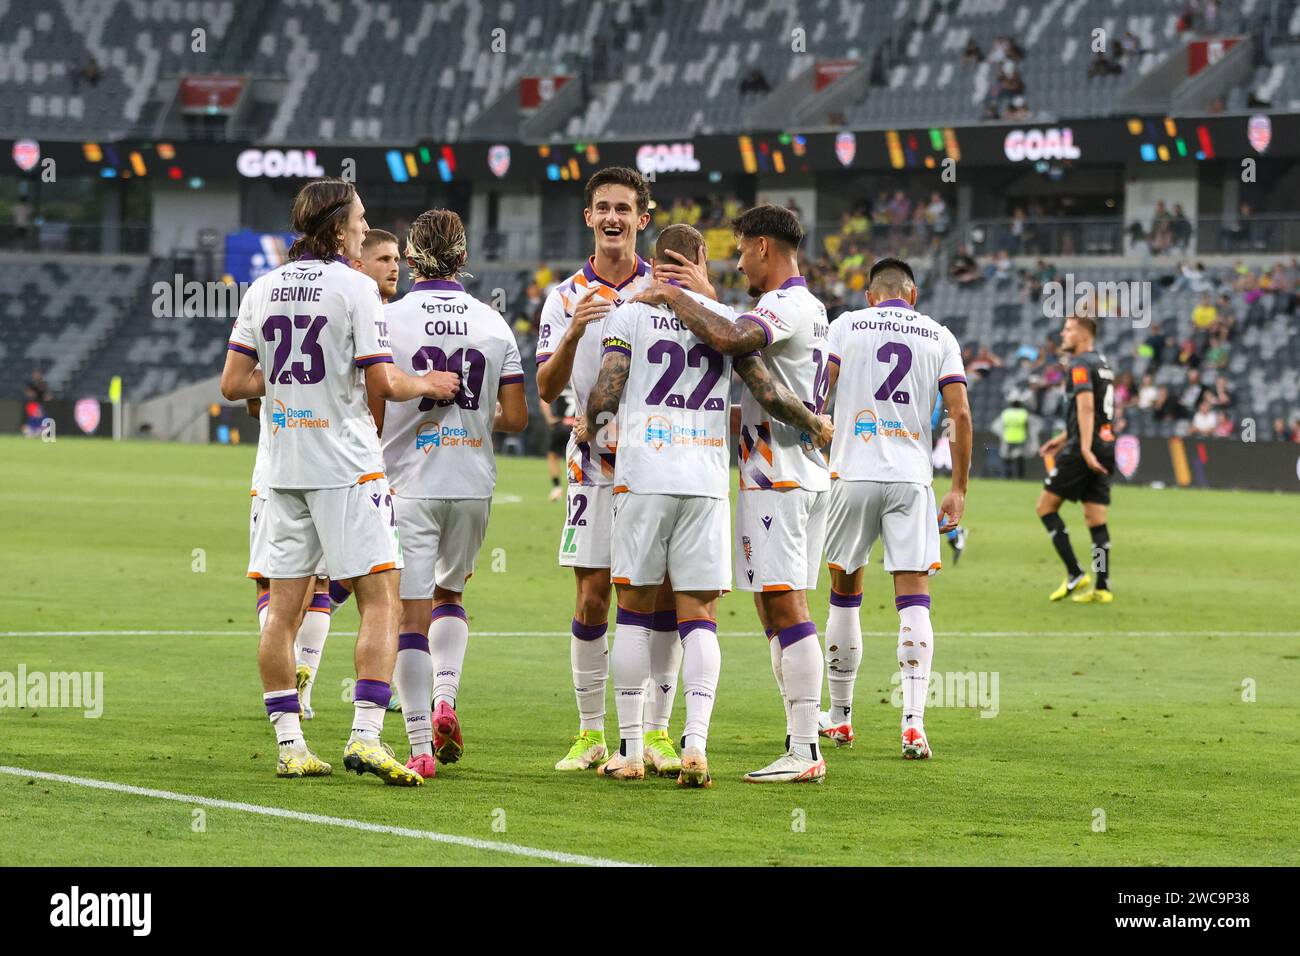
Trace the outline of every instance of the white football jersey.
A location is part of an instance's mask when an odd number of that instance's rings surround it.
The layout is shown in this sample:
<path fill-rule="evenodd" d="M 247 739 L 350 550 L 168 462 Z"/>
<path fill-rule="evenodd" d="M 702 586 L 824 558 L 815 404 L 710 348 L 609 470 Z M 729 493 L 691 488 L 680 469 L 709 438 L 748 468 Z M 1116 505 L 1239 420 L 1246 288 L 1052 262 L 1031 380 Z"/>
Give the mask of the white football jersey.
<path fill-rule="evenodd" d="M 259 413 L 259 436 L 251 484 L 251 495 L 264 498 L 269 497 L 269 488 L 266 484 L 269 455 L 270 434 L 271 426 L 268 413 L 268 401 L 262 400 Z"/>
<path fill-rule="evenodd" d="M 819 415 L 824 407 L 829 382 L 827 336 L 829 325 L 824 305 L 808 291 L 805 278 L 797 276 L 788 280 L 778 289 L 765 293 L 754 307 L 736 319 L 748 318 L 762 326 L 768 340 L 760 355 L 774 381 L 784 386 Z M 773 420 L 746 388 L 741 399 L 740 482 L 741 489 L 801 487 L 812 492 L 829 490 L 830 481 L 825 458 L 812 444 L 808 435 L 795 427 Z"/>
<path fill-rule="evenodd" d="M 933 478 L 931 420 L 937 392 L 950 383 L 966 383 L 960 347 L 950 331 L 926 315 L 920 314 L 900 299 L 890 299 L 874 307 L 843 313 L 830 327 L 831 360 L 839 364 L 836 392 L 835 434 L 831 446 L 831 474 L 838 479 L 930 484 Z"/>
<path fill-rule="evenodd" d="M 623 353 L 631 360 L 618 414 L 614 491 L 720 498 L 729 497 L 729 403 L 731 360 L 698 339 L 670 310 L 641 303 L 627 303 L 613 310 L 604 320 L 603 351 Z M 731 321 L 735 315 L 729 307 L 690 292 L 693 298 Z"/>
<path fill-rule="evenodd" d="M 629 276 L 617 282 L 602 277 L 594 270 L 594 259 L 590 258 L 583 268 L 559 284 L 548 294 L 541 314 L 536 359 L 539 366 L 548 359 L 561 340 L 579 303 L 589 294 L 599 295 L 618 306 L 623 300 L 632 298 L 653 283 L 650 263 L 638 256 L 636 269 Z M 591 442 L 577 443 L 571 437 L 567 451 L 569 481 L 574 484 L 606 485 L 614 481 L 615 449 L 593 447 Z M 589 396 L 598 376 L 602 357 L 602 331 L 599 323 L 587 328 L 577 347 L 573 363 L 570 382 L 575 392 L 578 414 L 584 414 Z"/>
<path fill-rule="evenodd" d="M 392 360 L 376 282 L 337 257 L 328 261 L 306 259 L 290 262 L 256 279 L 245 293 L 228 347 L 259 360 L 265 375 L 266 391 L 263 401 L 269 414 L 270 438 L 265 483 L 269 488 L 311 489 L 346 487 L 383 472 L 378 436 L 365 398 L 364 367 Z"/>
<path fill-rule="evenodd" d="M 469 295 L 458 282 L 442 280 L 417 281 L 402 299 L 385 307 L 395 364 L 406 373 L 420 376 L 430 371 L 451 371 L 461 375 L 460 391 L 453 400 L 422 399 L 386 404 L 382 451 L 393 492 L 405 498 L 486 499 L 492 496 L 497 473 L 492 438 L 499 387 L 524 382 L 520 356 L 513 333 L 500 313 Z"/>

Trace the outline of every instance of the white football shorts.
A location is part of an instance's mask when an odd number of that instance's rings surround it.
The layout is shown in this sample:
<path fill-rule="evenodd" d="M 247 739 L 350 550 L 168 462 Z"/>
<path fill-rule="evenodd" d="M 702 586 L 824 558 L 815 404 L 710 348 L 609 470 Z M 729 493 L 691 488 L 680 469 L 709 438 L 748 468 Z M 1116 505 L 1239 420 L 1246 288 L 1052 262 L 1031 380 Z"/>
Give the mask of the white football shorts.
<path fill-rule="evenodd" d="M 732 587 L 729 501 L 721 498 L 651 494 L 645 495 L 628 492 L 614 495 L 612 541 L 612 581 L 635 586 L 660 585 L 668 575 L 675 591 L 729 591 Z"/>
<path fill-rule="evenodd" d="M 735 534 L 735 558 L 737 589 L 752 592 L 802 590 L 814 590 L 817 585 L 826 530 L 827 492 L 816 492 L 797 487 L 786 489 L 749 489 L 739 491 L 736 509 Z"/>
<path fill-rule="evenodd" d="M 927 485 L 903 482 L 856 481 L 836 479 L 830 491 L 826 549 L 827 565 L 836 570 L 852 573 L 868 564 L 871 550 L 877 537 L 883 541 L 885 571 L 934 572 L 941 568 L 937 510 L 932 487 Z"/>
<path fill-rule="evenodd" d="M 559 552 L 559 565 L 566 567 L 591 568 L 609 568 L 611 564 L 611 537 L 614 497 L 611 485 L 588 485 L 569 483 L 567 490 L 567 517 L 563 528 Z"/>
<path fill-rule="evenodd" d="M 467 581 L 472 574 L 486 533 L 491 499 L 435 499 L 407 498 L 395 494 L 393 501 L 405 564 L 400 580 L 400 597 L 404 600 L 418 600 L 432 598 L 435 586 L 451 591 L 463 592 Z"/>
<path fill-rule="evenodd" d="M 403 562 L 391 494 L 384 480 L 379 479 L 343 488 L 307 490 L 272 489 L 260 520 L 268 523 L 267 578 L 302 578 L 323 572 L 333 579 L 344 580 L 389 569 L 402 569 Z"/>

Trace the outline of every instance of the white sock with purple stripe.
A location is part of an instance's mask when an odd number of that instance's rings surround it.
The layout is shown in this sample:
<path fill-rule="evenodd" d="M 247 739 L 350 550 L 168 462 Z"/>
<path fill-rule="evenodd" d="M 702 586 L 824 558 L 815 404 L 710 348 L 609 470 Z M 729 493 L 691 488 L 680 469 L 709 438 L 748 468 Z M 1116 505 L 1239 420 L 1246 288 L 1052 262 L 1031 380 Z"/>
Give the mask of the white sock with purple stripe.
<path fill-rule="evenodd" d="M 462 605 L 449 603 L 437 606 L 432 610 L 429 638 L 430 651 L 433 661 L 433 702 L 435 707 L 440 703 L 445 702 L 454 709 L 469 636 L 467 615 Z"/>
<path fill-rule="evenodd" d="M 786 695 L 785 684 L 782 666 L 782 648 L 779 642 L 775 640 L 776 630 L 771 628 L 766 628 L 765 633 L 769 641 L 769 650 L 772 669 L 782 700 L 785 713 L 786 725 L 785 733 L 788 739 L 791 733 L 791 710 L 789 701 Z"/>
<path fill-rule="evenodd" d="M 382 733 L 383 721 L 391 695 L 391 687 L 388 682 L 370 679 L 358 679 L 354 687 L 354 718 L 351 731 L 353 737 L 377 740 Z"/>
<path fill-rule="evenodd" d="M 609 668 L 607 623 L 583 624 L 574 617 L 571 628 L 571 666 L 575 693 L 580 719 L 580 730 L 604 731 L 605 697 Z"/>
<path fill-rule="evenodd" d="M 900 618 L 900 628 L 897 651 L 902 680 L 903 698 L 902 728 L 923 726 L 924 710 L 928 695 L 933 653 L 934 636 L 930 619 L 931 599 L 927 594 L 897 596 L 895 602 Z"/>
<path fill-rule="evenodd" d="M 826 632 L 826 662 L 830 701 L 830 722 L 835 726 L 850 724 L 855 682 L 862 655 L 862 638 L 859 612 L 863 594 L 841 594 L 832 590 Z"/>
<path fill-rule="evenodd" d="M 618 607 L 616 617 L 616 627 L 611 666 L 613 671 L 616 708 L 619 720 L 621 745 L 620 749 L 624 756 L 637 763 L 644 760 L 644 727 L 643 722 L 646 686 L 649 682 L 651 663 L 650 642 L 653 614 L 633 611 Z"/>
<path fill-rule="evenodd" d="M 679 625 L 680 639 L 683 650 L 682 677 L 686 712 L 683 748 L 696 748 L 704 753 L 720 672 L 721 657 L 715 622 L 701 619 L 693 619 Z"/>
<path fill-rule="evenodd" d="M 654 611 L 650 637 L 651 679 L 645 703 L 645 731 L 668 730 L 677 689 L 678 676 L 683 657 L 683 645 L 679 635 L 676 612 L 672 610 Z"/>
<path fill-rule="evenodd" d="M 433 681 L 433 669 L 429 638 L 418 632 L 399 633 L 398 651 L 394 671 L 394 680 L 397 686 L 407 735 L 413 754 L 432 755 L 432 742 L 431 705 Z"/>
<path fill-rule="evenodd" d="M 779 630 L 775 639 L 781 647 L 781 663 L 786 698 L 789 704 L 791 748 L 801 756 L 819 760 L 818 743 L 818 719 L 823 671 L 823 659 L 814 622 L 807 621 Z"/>
<path fill-rule="evenodd" d="M 298 695 L 295 686 L 285 690 L 272 691 L 264 693 L 264 701 L 268 715 L 276 734 L 277 742 L 280 747 L 295 747 L 304 744 L 299 711 Z"/>
<path fill-rule="evenodd" d="M 304 616 L 295 639 L 296 662 L 298 666 L 306 666 L 311 673 L 302 693 L 302 704 L 304 708 L 311 708 L 311 691 L 329 633 L 331 616 L 329 596 L 324 593 L 318 593 L 313 596 L 312 602 Z"/>

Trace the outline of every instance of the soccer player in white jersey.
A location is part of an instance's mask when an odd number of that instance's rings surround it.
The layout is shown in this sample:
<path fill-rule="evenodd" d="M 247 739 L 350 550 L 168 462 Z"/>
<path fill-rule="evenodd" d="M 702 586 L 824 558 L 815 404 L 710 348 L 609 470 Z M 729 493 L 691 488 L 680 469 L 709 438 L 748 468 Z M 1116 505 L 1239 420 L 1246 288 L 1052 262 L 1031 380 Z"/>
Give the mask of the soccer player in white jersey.
<path fill-rule="evenodd" d="M 249 399 L 246 403 L 250 414 L 259 419 L 260 431 L 252 478 L 250 526 L 250 556 L 247 574 L 255 583 L 257 615 L 260 633 L 265 624 L 270 598 L 270 583 L 266 573 L 269 559 L 269 522 L 263 519 L 270 492 L 267 482 L 267 472 L 272 424 L 261 399 Z M 296 665 L 295 679 L 302 719 L 311 719 L 315 716 L 311 704 L 311 688 L 329 630 L 332 607 L 327 591 L 328 579 L 316 578 L 314 589 L 308 593 L 306 606 L 301 610 L 296 627 L 294 646 Z"/>
<path fill-rule="evenodd" d="M 650 187 L 636 170 L 614 166 L 596 172 L 584 187 L 584 220 L 594 235 L 595 251 L 583 268 L 551 290 L 542 309 L 536 359 L 538 392 L 541 402 L 553 402 L 571 382 L 580 416 L 585 408 L 601 364 L 601 325 L 615 303 L 629 298 L 653 282 L 650 265 L 636 254 L 636 236 L 649 222 Z M 608 754 L 604 733 L 605 691 L 609 670 L 607 630 L 610 598 L 611 529 L 615 449 L 588 438 L 581 420 L 576 422 L 567 450 L 567 518 L 562 532 L 559 563 L 574 570 L 577 594 L 571 629 L 571 665 L 580 723 L 567 755 L 555 765 L 557 770 L 582 770 L 597 766 Z M 651 642 L 655 690 L 647 704 L 646 756 L 658 774 L 674 774 L 681 765 L 667 731 L 681 657 L 671 588 L 665 587 L 656 603 Z"/>
<path fill-rule="evenodd" d="M 686 720 L 678 785 L 686 787 L 711 787 L 705 744 L 721 666 L 716 630 L 716 599 L 732 586 L 728 493 L 731 360 L 696 337 L 669 307 L 632 302 L 616 308 L 605 321 L 603 366 L 586 408 L 587 421 L 606 428 L 616 410 L 619 453 L 615 469 L 612 573 L 619 597 L 612 665 L 621 738 L 620 750 L 597 770 L 602 777 L 626 780 L 643 779 L 643 699 L 651 677 L 650 632 L 657 593 L 666 580 L 672 580 L 683 660 Z M 829 438 L 829 419 L 819 421 L 790 391 L 774 386 L 758 359 L 745 355 L 738 360 L 743 377 L 777 415 Z M 705 241 L 693 227 L 679 224 L 666 227 L 656 241 L 655 263 L 667 262 L 669 249 L 694 263 Z M 683 292 L 692 302 L 730 322 L 734 317 L 732 310 L 693 292 Z"/>
<path fill-rule="evenodd" d="M 773 671 L 785 705 L 787 721 L 786 752 L 770 765 L 744 776 L 750 783 L 821 782 L 827 770 L 818 745 L 818 719 L 823 659 L 805 593 L 815 588 L 822 556 L 829 472 L 810 429 L 776 422 L 751 391 L 745 392 L 740 409 L 740 492 L 736 510 L 735 557 L 738 588 L 754 592 L 759 617 L 768 636 Z M 746 275 L 757 304 L 733 323 L 717 315 L 669 284 L 658 284 L 637 300 L 671 305 L 679 318 L 703 341 L 725 355 L 759 355 L 773 381 L 785 387 L 817 415 L 823 409 L 828 379 L 827 319 L 824 307 L 809 291 L 798 270 L 797 250 L 804 234 L 795 214 L 776 205 L 760 205 L 741 214 L 732 222 L 740 252 L 738 269 Z"/>
<path fill-rule="evenodd" d="M 363 240 L 360 256 L 351 262 L 352 267 L 372 278 L 378 287 L 382 304 L 386 305 L 396 297 L 400 270 L 398 239 L 393 233 L 380 229 L 370 229 Z"/>
<path fill-rule="evenodd" d="M 290 249 L 290 262 L 255 280 L 243 298 L 221 377 L 221 394 L 232 402 L 264 395 L 271 421 L 267 478 L 270 494 L 262 520 L 269 522 L 269 608 L 258 651 L 265 703 L 279 746 L 279 777 L 326 776 L 332 769 L 308 749 L 301 729 L 293 647 L 297 618 L 322 557 L 329 577 L 353 580 L 361 620 L 355 655 L 358 673 L 352 733 L 344 752 L 344 766 L 358 773 L 372 772 L 388 783 L 417 787 L 422 777 L 398 762 L 380 738 L 397 646 L 397 579 L 402 559 L 375 423 L 367 407 L 367 394 L 395 401 L 455 396 L 460 376 L 440 370 L 415 379 L 394 368 L 376 284 L 347 265 L 357 255 L 366 230 L 363 205 L 352 184 L 328 179 L 306 184 L 295 199 L 291 224 L 300 237 Z"/>
<path fill-rule="evenodd" d="M 868 308 L 841 314 L 830 328 L 831 388 L 836 391 L 836 433 L 831 449 L 831 487 L 826 553 L 833 589 L 826 633 L 828 676 L 832 706 L 827 734 L 839 745 L 852 742 L 851 710 L 854 682 L 863 651 L 860 618 L 864 569 L 876 538 L 883 540 L 884 569 L 893 576 L 900 625 L 897 650 L 903 693 L 901 740 L 903 757 L 922 760 L 932 755 L 923 724 L 934 647 L 928 576 L 941 568 L 939 535 L 959 526 L 964 511 L 972 444 L 972 425 L 960 348 L 952 332 L 914 309 L 917 289 L 911 268 L 900 259 L 878 259 L 869 272 Z M 932 491 L 931 397 L 940 391 L 951 418 L 952 485 L 937 510 Z"/>
<path fill-rule="evenodd" d="M 460 217 L 451 210 L 433 209 L 423 213 L 410 225 L 405 252 L 414 282 L 408 294 L 385 310 L 396 366 L 411 374 L 444 369 L 460 373 L 462 386 L 452 400 L 388 403 L 383 434 L 383 449 L 405 562 L 400 581 L 402 612 L 395 676 L 412 753 L 407 765 L 427 780 L 436 774 L 436 761 L 447 764 L 458 760 L 465 749 L 456 706 L 469 632 L 462 596 L 484 538 L 496 476 L 492 433 L 523 431 L 528 420 L 521 360 L 513 333 L 499 312 L 469 296 L 456 278 L 467 261 L 466 235 Z"/>

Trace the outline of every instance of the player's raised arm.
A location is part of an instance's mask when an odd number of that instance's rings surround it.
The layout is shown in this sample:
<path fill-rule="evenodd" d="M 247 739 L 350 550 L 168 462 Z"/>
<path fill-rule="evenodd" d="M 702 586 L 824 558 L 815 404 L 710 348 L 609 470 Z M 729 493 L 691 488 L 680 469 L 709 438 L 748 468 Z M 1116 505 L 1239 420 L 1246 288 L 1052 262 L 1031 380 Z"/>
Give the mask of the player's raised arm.
<path fill-rule="evenodd" d="M 718 297 L 709 279 L 707 256 L 706 248 L 701 244 L 694 261 L 673 249 L 665 249 L 662 261 L 657 255 L 654 265 L 654 274 L 656 281 L 675 282 L 682 287 L 716 301 Z"/>
<path fill-rule="evenodd" d="M 944 385 L 941 391 L 953 427 L 949 439 L 952 461 L 952 476 L 951 489 L 944 497 L 939 507 L 942 522 L 939 533 L 946 533 L 960 526 L 964 511 L 973 443 L 973 424 L 965 381 L 955 381 Z"/>
<path fill-rule="evenodd" d="M 691 298 L 685 289 L 665 282 L 659 282 L 636 297 L 633 301 L 671 308 L 677 317 L 699 338 L 717 351 L 729 356 L 745 355 L 765 348 L 769 343 L 768 336 L 762 326 L 752 320 L 744 323 L 733 321 Z"/>
<path fill-rule="evenodd" d="M 787 388 L 773 380 L 767 368 L 756 354 L 748 354 L 736 359 L 733 366 L 760 405 L 774 418 L 807 433 L 815 446 L 820 447 L 829 443 L 834 435 L 832 421 L 829 416 L 817 415 Z"/>

